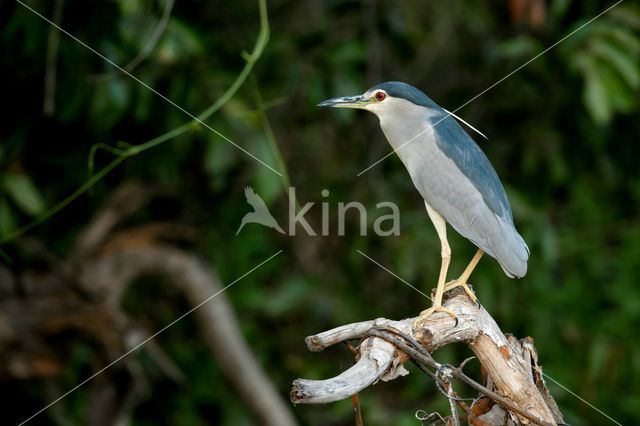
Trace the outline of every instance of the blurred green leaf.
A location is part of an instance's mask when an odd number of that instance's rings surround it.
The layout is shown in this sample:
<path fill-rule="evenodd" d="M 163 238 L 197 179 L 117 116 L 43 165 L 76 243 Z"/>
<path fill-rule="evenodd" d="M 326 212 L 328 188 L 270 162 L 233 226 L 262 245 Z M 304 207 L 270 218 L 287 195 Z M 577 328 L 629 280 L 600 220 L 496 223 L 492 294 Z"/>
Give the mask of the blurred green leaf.
<path fill-rule="evenodd" d="M 634 93 L 615 70 L 607 63 L 599 63 L 599 75 L 607 89 L 608 97 L 613 108 L 621 112 L 627 112 L 631 111 L 635 105 L 637 100 Z"/>
<path fill-rule="evenodd" d="M 612 115 L 612 108 L 607 93 L 607 89 L 602 79 L 595 68 L 592 67 L 585 70 L 585 87 L 583 97 L 586 106 L 594 121 L 600 124 L 604 124 L 609 121 Z"/>
<path fill-rule="evenodd" d="M 540 42 L 530 35 L 523 34 L 525 35 L 520 35 L 504 42 L 499 45 L 495 51 L 496 57 L 512 59 L 519 58 L 525 56 L 533 56 L 540 51 Z"/>
<path fill-rule="evenodd" d="M 123 16 L 134 15 L 138 10 L 142 9 L 141 0 L 117 0 L 118 6 Z"/>
<path fill-rule="evenodd" d="M 45 207 L 45 203 L 39 191 L 33 184 L 31 180 L 27 175 L 23 174 L 5 173 L 0 179 L 0 184 L 4 193 L 11 197 L 13 200 L 23 212 L 31 216 L 35 216 L 44 211 Z"/>
<path fill-rule="evenodd" d="M 592 51 L 598 56 L 607 61 L 616 69 L 630 87 L 632 89 L 638 88 L 640 84 L 640 69 L 638 63 L 630 53 L 620 49 L 615 45 L 604 39 L 598 39 L 600 40 L 595 40 L 591 46 Z"/>
<path fill-rule="evenodd" d="M 623 4 L 611 10 L 611 14 L 613 19 L 623 24 L 624 25 L 634 29 L 640 32 L 640 10 L 637 2 L 630 2 L 630 4 Z"/>
<path fill-rule="evenodd" d="M 623 49 L 629 52 L 629 54 L 636 55 L 640 52 L 640 37 L 629 31 L 623 27 L 618 27 L 610 26 L 606 28 L 605 36 L 621 44 Z"/>
<path fill-rule="evenodd" d="M 639 106 L 638 93 L 640 86 L 640 38 L 632 23 L 623 20 L 618 22 L 611 18 L 606 18 L 595 22 L 569 39 L 562 47 L 570 67 L 579 70 L 584 80 L 583 101 L 593 120 L 599 124 L 607 124 L 616 112 L 629 112 Z M 635 9 L 629 12 L 636 13 Z"/>
<path fill-rule="evenodd" d="M 158 44 L 156 51 L 155 56 L 159 62 L 167 64 L 172 64 L 176 62 L 181 61 L 191 56 L 201 55 L 203 50 L 202 45 L 198 36 L 194 30 L 175 18 L 171 18 L 168 24 L 163 37 Z"/>

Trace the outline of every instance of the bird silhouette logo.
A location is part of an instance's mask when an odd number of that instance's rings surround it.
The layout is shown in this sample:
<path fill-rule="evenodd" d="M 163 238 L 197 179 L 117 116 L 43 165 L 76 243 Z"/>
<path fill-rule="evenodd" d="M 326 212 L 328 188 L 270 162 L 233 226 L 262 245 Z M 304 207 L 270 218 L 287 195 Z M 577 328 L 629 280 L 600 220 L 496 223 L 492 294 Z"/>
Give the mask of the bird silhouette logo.
<path fill-rule="evenodd" d="M 247 202 L 253 209 L 253 211 L 245 214 L 236 233 L 237 236 L 244 226 L 249 223 L 257 223 L 270 228 L 274 229 L 283 234 L 285 233 L 271 214 L 264 201 L 260 196 L 256 194 L 252 187 L 247 186 L 244 191 Z"/>

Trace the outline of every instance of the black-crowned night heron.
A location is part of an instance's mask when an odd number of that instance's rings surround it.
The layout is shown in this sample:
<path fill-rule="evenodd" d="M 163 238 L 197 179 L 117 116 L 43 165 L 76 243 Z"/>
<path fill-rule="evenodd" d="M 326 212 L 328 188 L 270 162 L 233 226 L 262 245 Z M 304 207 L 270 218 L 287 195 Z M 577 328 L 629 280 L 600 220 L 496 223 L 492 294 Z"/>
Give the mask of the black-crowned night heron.
<path fill-rule="evenodd" d="M 416 188 L 423 197 L 428 214 L 435 227 L 441 243 L 441 268 L 432 307 L 422 312 L 419 321 L 438 311 L 445 312 L 455 318 L 455 314 L 442 306 L 442 293 L 460 285 L 475 302 L 477 298 L 467 285 L 467 281 L 484 252 L 496 259 L 509 277 L 521 277 L 526 274 L 529 249 L 515 228 L 511 210 L 506 194 L 497 174 L 484 153 L 453 117 L 451 113 L 439 106 L 421 91 L 408 84 L 400 82 L 386 82 L 373 87 L 361 95 L 329 99 L 318 105 L 324 106 L 365 109 L 377 115 L 384 134 L 406 167 Z M 474 243 L 479 249 L 461 276 L 456 280 L 445 282 L 451 254 L 446 234 L 447 222 L 459 233 Z"/>

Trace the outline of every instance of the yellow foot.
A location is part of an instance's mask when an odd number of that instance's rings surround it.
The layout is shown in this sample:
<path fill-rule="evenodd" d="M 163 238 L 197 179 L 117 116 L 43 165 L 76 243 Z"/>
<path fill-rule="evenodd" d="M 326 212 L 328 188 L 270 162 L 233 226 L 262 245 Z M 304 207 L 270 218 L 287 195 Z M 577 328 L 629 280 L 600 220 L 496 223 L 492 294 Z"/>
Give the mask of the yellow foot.
<path fill-rule="evenodd" d="M 458 280 L 454 280 L 447 282 L 445 285 L 444 291 L 446 292 L 453 289 L 454 288 L 458 287 L 462 287 L 472 301 L 475 303 L 477 302 L 477 298 L 475 294 L 474 293 L 465 282 L 461 282 Z"/>
<path fill-rule="evenodd" d="M 451 310 L 440 305 L 436 305 L 421 312 L 418 318 L 413 323 L 414 328 L 418 328 L 433 314 L 437 312 L 442 312 L 446 313 L 452 317 L 457 323 L 457 318 L 455 313 Z"/>

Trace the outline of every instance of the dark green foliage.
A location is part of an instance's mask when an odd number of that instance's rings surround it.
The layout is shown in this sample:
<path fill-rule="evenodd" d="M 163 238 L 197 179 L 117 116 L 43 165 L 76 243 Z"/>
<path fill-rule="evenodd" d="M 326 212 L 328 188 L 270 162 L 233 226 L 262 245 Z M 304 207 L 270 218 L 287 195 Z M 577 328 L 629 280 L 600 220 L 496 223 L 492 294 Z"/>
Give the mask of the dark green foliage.
<path fill-rule="evenodd" d="M 452 111 L 608 7 L 608 2 L 549 1 L 545 25 L 536 31 L 510 23 L 506 2 L 415 2 L 369 1 L 292 2 L 269 2 L 271 41 L 241 90 L 206 123 L 287 176 L 279 177 L 201 125 L 125 161 L 83 195 L 29 233 L 61 256 L 69 249 L 77 233 L 118 184 L 136 180 L 160 187 L 171 201 L 140 212 L 133 222 L 173 221 L 197 226 L 199 237 L 193 248 L 215 266 L 224 282 L 230 282 L 281 248 L 284 253 L 233 287 L 227 294 L 237 311 L 246 337 L 285 398 L 295 377 L 323 378 L 351 365 L 353 356 L 340 346 L 318 355 L 307 352 L 303 337 L 340 324 L 379 317 L 400 318 L 417 314 L 429 301 L 355 252 L 360 249 L 424 291 L 435 285 L 440 260 L 438 240 L 403 165 L 394 155 L 361 176 L 356 175 L 390 151 L 374 116 L 360 112 L 317 109 L 314 105 L 328 97 L 357 94 L 384 80 L 406 80 Z M 640 128 L 640 10 L 634 2 L 624 2 L 456 113 L 489 136 L 489 142 L 475 137 L 504 182 L 518 227 L 532 252 L 527 277 L 509 281 L 495 261 L 483 258 L 472 279 L 481 301 L 506 332 L 534 337 L 544 371 L 624 424 L 636 422 L 640 398 L 640 288 L 638 277 L 640 254 L 640 169 L 638 165 Z M 0 128 L 0 234 L 5 235 L 72 193 L 87 179 L 87 159 L 94 144 L 140 144 L 188 122 L 190 118 L 63 35 L 60 40 L 55 115 L 44 118 L 42 111 L 48 24 L 15 2 L 0 5 L 3 124 Z M 132 73 L 194 115 L 203 111 L 224 93 L 246 63 L 241 54 L 252 49 L 259 30 L 258 3 L 251 1 L 228 2 L 177 1 L 161 41 Z M 249 412 L 216 366 L 190 318 L 157 339 L 187 377 L 187 385 L 176 385 L 138 353 L 154 391 L 134 411 L 134 425 L 253 424 Z M 120 65 L 128 62 L 144 47 L 163 10 L 164 2 L 146 0 L 101 2 L 65 1 L 61 26 Z M 417 425 L 415 410 L 446 412 L 448 405 L 425 375 L 412 368 L 408 377 L 374 387 L 361 395 L 366 425 Z M 235 232 L 247 208 L 242 188 L 252 185 L 286 229 L 287 197 L 284 189 L 290 180 L 301 203 L 317 202 L 306 217 L 318 233 L 321 227 L 321 201 L 330 202 L 331 237 L 289 237 L 251 223 L 236 237 Z M 396 237 L 358 236 L 359 222 L 352 216 L 344 237 L 337 236 L 337 202 L 361 201 L 373 211 L 377 202 L 393 201 L 402 209 L 401 234 Z M 185 301 L 162 285 L 153 293 L 146 287 L 127 296 L 125 308 L 154 331 L 189 309 Z M 66 391 L 106 363 L 96 347 L 79 338 L 57 387 Z M 34 382 L 1 382 L 0 389 L 26 395 L 3 407 L 4 418 L 21 420 L 44 406 L 49 398 Z M 330 405 L 294 407 L 302 424 L 325 425 L 352 424 L 350 401 Z M 555 385 L 548 384 L 570 424 L 607 424 L 607 420 Z M 83 423 L 87 401 L 81 388 L 38 421 Z M 450 231 L 453 259 L 450 276 L 459 274 L 474 252 L 472 244 Z M 470 354 L 460 346 L 435 353 L 440 361 L 459 362 Z M 114 156 L 99 149 L 95 159 L 96 172 L 110 162 Z M 28 4 L 50 17 L 53 2 L 35 1 Z M 9 242 L 1 247 L 12 255 L 15 247 Z M 159 307 L 152 314 L 142 303 Z M 473 394 L 460 385 L 459 394 Z"/>

